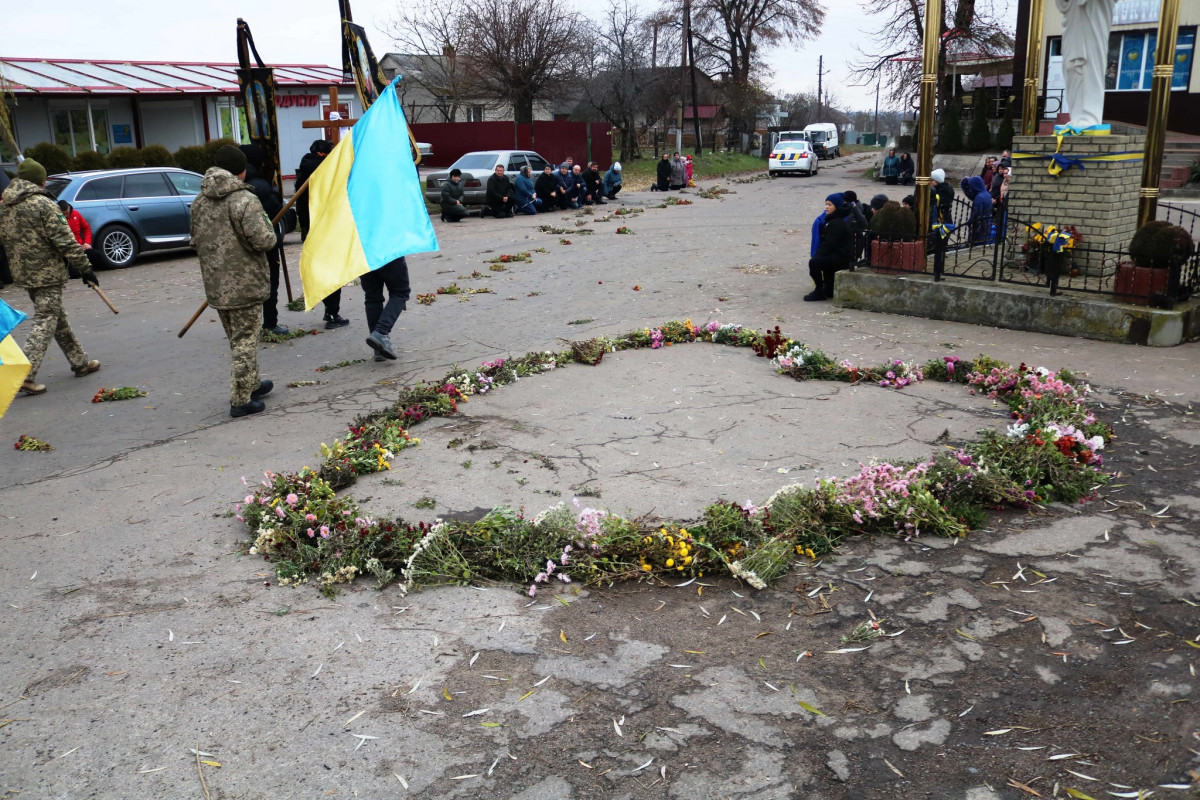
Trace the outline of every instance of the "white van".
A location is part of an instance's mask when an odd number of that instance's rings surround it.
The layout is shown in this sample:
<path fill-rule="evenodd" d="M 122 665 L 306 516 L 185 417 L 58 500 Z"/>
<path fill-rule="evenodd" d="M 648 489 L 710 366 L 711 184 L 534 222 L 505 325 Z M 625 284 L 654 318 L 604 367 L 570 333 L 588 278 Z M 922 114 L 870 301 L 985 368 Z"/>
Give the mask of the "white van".
<path fill-rule="evenodd" d="M 833 123 L 814 123 L 805 127 L 803 133 L 819 156 L 832 157 L 840 156 L 838 129 Z"/>
<path fill-rule="evenodd" d="M 807 141 L 820 158 L 827 158 L 840 156 L 838 131 L 835 125 L 831 123 L 814 123 L 807 126 L 801 131 L 781 131 L 778 135 L 778 142 L 797 141 Z"/>

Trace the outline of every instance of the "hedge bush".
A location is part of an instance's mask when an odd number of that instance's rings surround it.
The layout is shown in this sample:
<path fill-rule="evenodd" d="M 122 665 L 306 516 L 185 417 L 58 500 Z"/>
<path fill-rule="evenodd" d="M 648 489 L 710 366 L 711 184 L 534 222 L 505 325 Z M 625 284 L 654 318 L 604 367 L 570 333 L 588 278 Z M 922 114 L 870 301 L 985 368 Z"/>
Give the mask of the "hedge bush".
<path fill-rule="evenodd" d="M 45 168 L 48 175 L 63 173 L 70 171 L 72 167 L 72 158 L 63 147 L 47 142 L 43 142 L 26 149 L 24 154 L 26 158 L 34 159 Z"/>
<path fill-rule="evenodd" d="M 175 165 L 183 169 L 202 174 L 213 164 L 205 145 L 189 145 L 180 147 L 174 154 Z"/>
<path fill-rule="evenodd" d="M 73 161 L 72 170 L 77 171 L 99 170 L 108 168 L 108 161 L 105 155 L 89 150 L 78 153 Z"/>
<path fill-rule="evenodd" d="M 143 152 L 135 148 L 122 146 L 114 148 L 110 153 L 108 159 L 110 168 L 117 169 L 135 168 L 145 166 L 145 162 Z"/>
<path fill-rule="evenodd" d="M 159 144 L 151 144 L 142 148 L 141 152 L 145 166 L 150 167 L 174 167 L 176 163 L 174 158 L 168 149 Z"/>

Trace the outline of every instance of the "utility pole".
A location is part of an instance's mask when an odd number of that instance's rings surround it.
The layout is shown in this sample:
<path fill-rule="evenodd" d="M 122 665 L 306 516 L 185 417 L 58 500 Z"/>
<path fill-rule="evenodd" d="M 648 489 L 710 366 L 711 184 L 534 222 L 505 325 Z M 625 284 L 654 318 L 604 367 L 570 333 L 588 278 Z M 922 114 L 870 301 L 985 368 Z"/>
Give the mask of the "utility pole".
<path fill-rule="evenodd" d="M 817 106 L 817 121 L 821 121 L 822 113 L 823 60 L 823 56 L 819 56 L 818 79 Z"/>
<path fill-rule="evenodd" d="M 879 106 L 880 80 L 877 75 L 877 88 L 875 102 L 875 112 L 873 130 L 875 134 L 875 145 L 880 147 L 879 134 Z"/>
<path fill-rule="evenodd" d="M 682 142 L 682 134 L 684 118 L 684 107 L 687 89 L 688 42 L 691 35 L 688 26 L 688 18 L 690 14 L 690 4 L 688 0 L 684 0 L 684 15 L 681 40 L 681 63 L 680 84 L 677 119 L 676 151 L 682 153 L 683 149 Z"/>

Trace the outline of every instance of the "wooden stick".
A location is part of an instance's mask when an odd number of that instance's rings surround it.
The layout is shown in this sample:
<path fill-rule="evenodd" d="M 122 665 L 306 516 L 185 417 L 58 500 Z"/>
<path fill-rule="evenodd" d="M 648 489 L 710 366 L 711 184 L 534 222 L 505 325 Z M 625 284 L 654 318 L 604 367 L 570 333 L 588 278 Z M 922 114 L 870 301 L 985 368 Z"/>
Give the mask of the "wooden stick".
<path fill-rule="evenodd" d="M 288 271 L 286 255 L 283 247 L 281 244 L 279 248 L 280 267 L 285 285 L 287 297 L 289 303 L 294 300 L 292 287 Z"/>
<path fill-rule="evenodd" d="M 109 299 L 104 292 L 100 289 L 98 285 L 89 283 L 88 286 L 96 292 L 103 301 L 114 314 L 119 314 L 118 310 Z"/>
<path fill-rule="evenodd" d="M 178 334 L 178 338 L 182 338 L 187 333 L 190 328 L 198 319 L 204 311 L 208 308 L 209 304 L 207 301 L 204 301 L 197 311 L 192 316 Z"/>
<path fill-rule="evenodd" d="M 304 182 L 272 220 L 272 226 L 278 222 L 283 216 L 297 201 L 305 192 L 311 179 Z"/>

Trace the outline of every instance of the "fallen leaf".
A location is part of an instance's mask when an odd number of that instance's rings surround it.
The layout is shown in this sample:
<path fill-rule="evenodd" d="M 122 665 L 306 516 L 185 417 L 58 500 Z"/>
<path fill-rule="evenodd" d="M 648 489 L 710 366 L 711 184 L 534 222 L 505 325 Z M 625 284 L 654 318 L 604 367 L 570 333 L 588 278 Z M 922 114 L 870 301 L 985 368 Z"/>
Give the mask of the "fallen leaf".
<path fill-rule="evenodd" d="M 823 712 L 811 705 L 803 701 L 797 701 L 801 708 L 813 714 L 820 716 L 827 716 Z"/>

